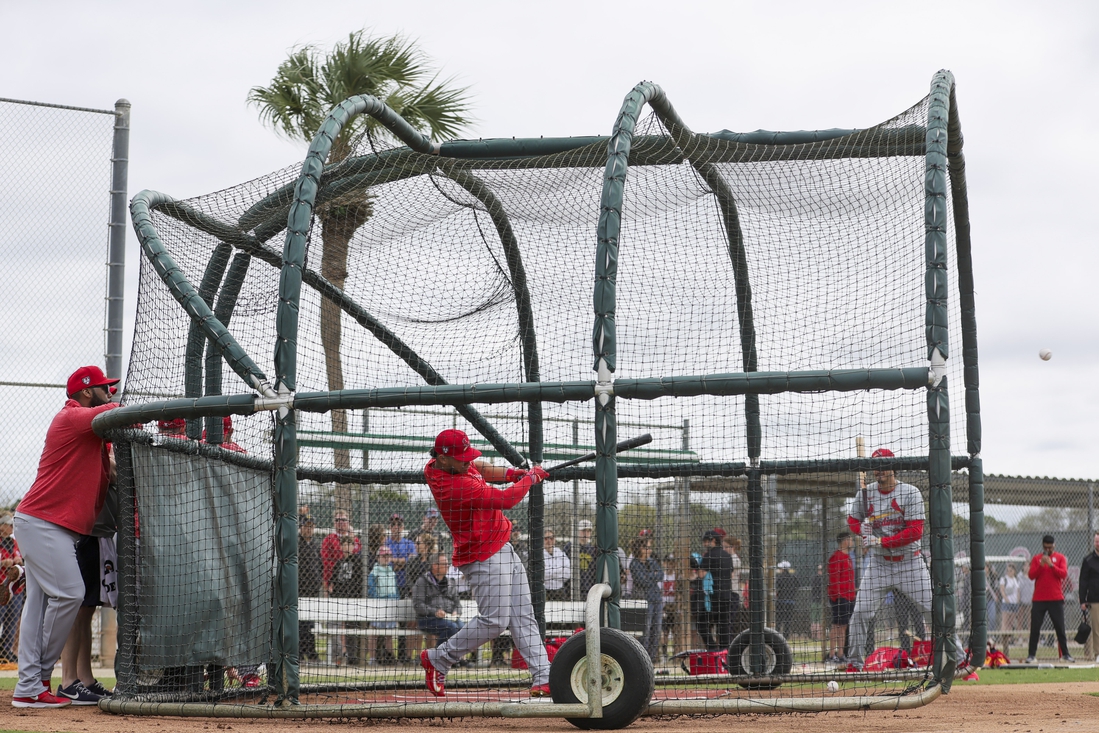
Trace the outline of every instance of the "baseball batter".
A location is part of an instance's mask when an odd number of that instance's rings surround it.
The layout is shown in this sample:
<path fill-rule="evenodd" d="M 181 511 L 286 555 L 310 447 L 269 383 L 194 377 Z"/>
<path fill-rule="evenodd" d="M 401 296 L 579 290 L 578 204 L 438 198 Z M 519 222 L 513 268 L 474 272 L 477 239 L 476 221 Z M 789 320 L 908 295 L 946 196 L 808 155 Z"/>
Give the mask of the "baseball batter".
<path fill-rule="evenodd" d="M 925 624 L 930 628 L 932 595 L 929 572 L 921 553 L 921 540 L 925 518 L 923 498 L 916 486 L 898 482 L 892 470 L 875 470 L 876 481 L 858 492 L 848 524 L 853 534 L 862 536 L 863 546 L 869 549 L 870 557 L 859 587 L 849 627 L 850 671 L 860 670 L 864 659 L 867 636 L 876 612 L 889 592 L 895 588 L 912 600 L 924 616 Z M 895 456 L 889 449 L 880 448 L 871 455 L 875 458 Z"/>
<path fill-rule="evenodd" d="M 450 429 L 438 433 L 432 455 L 423 472 L 442 517 L 453 537 L 454 545 L 452 563 L 465 576 L 478 607 L 478 615 L 447 641 L 436 648 L 421 652 L 421 664 L 425 670 L 427 690 L 438 697 L 445 695 L 445 675 L 459 660 L 509 629 L 514 643 L 528 664 L 532 675 L 531 695 L 538 697 L 549 695 L 549 662 L 534 614 L 526 572 L 510 541 L 512 524 L 501 511 L 516 506 L 535 484 L 545 479 L 547 473 L 538 466 L 529 472 L 473 461 L 482 454 L 470 445 L 469 437 L 463 431 Z M 500 488 L 491 487 L 486 481 L 507 481 L 511 486 Z"/>

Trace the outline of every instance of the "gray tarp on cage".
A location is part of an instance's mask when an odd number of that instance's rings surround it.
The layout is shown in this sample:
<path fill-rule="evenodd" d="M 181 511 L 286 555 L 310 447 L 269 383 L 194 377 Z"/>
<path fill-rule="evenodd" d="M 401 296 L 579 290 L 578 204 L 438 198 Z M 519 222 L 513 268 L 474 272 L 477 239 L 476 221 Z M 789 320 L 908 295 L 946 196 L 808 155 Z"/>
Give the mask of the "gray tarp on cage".
<path fill-rule="evenodd" d="M 140 532 L 139 639 L 142 667 L 164 667 L 201 664 L 253 664 L 265 661 L 270 651 L 273 568 L 271 474 L 201 457 L 160 450 L 148 445 L 133 444 L 133 457 Z"/>

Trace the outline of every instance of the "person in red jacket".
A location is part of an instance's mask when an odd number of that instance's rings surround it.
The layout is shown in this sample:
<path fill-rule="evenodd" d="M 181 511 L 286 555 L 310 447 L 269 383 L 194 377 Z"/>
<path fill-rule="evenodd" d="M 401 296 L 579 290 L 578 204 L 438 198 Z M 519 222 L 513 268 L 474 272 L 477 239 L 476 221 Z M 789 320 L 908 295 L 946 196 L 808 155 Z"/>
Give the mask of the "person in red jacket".
<path fill-rule="evenodd" d="M 1067 576 L 1067 558 L 1062 554 L 1054 551 L 1055 539 L 1052 535 L 1045 535 L 1042 540 L 1043 552 L 1033 556 L 1027 576 L 1035 582 L 1031 611 L 1031 623 L 1027 663 L 1034 663 L 1041 629 L 1045 617 L 1048 613 L 1057 637 L 1061 660 L 1071 663 L 1075 661 L 1068 652 L 1064 616 L 1064 597 L 1062 585 Z"/>
<path fill-rule="evenodd" d="M 463 431 L 451 429 L 440 432 L 423 473 L 443 519 L 452 535 L 454 546 L 452 563 L 465 577 L 477 603 L 478 615 L 442 645 L 421 653 L 421 664 L 425 670 L 427 689 L 436 696 L 445 695 L 445 676 L 449 669 L 466 655 L 498 637 L 504 630 L 509 629 L 514 643 L 528 664 L 532 675 L 531 695 L 537 697 L 549 695 L 549 661 L 534 614 L 526 571 L 510 542 L 512 525 L 502 510 L 513 508 L 524 498 L 532 486 L 546 478 L 547 473 L 537 466 L 529 471 L 499 467 L 473 460 L 482 456 Z M 493 488 L 487 481 L 510 483 L 506 488 Z"/>
<path fill-rule="evenodd" d="M 826 662 L 837 663 L 846 662 L 846 638 L 849 622 L 854 608 L 857 591 L 855 581 L 854 567 L 850 554 L 854 544 L 854 537 L 850 531 L 843 531 L 836 536 L 838 548 L 830 557 L 827 564 L 828 596 L 831 611 L 830 652 Z"/>
<path fill-rule="evenodd" d="M 49 426 L 35 481 L 20 503 L 14 518 L 14 535 L 23 554 L 26 572 L 26 596 L 20 632 L 19 675 L 11 705 L 22 708 L 64 707 L 80 697 L 81 689 L 70 692 L 59 688 L 57 697 L 50 693 L 51 676 L 85 596 L 85 585 L 76 557 L 76 544 L 81 535 L 89 535 L 104 504 L 113 467 L 107 444 L 91 429 L 92 418 L 119 405 L 111 402 L 110 386 L 120 380 L 107 378 L 97 366 L 78 368 L 67 380 L 67 401 Z"/>

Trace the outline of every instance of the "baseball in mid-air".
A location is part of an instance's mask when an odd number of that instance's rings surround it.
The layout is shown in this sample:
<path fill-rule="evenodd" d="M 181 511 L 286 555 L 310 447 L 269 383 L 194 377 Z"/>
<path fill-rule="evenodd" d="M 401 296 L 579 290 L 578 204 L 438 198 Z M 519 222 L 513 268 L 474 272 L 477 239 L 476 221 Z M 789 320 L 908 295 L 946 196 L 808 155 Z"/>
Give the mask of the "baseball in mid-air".
<path fill-rule="evenodd" d="M 1039 356 L 1043 361 L 1047 361 L 1051 359 L 1052 355 L 1052 351 L 1048 348 L 1044 348 L 1039 351 Z"/>
<path fill-rule="evenodd" d="M 834 680 L 832 680 L 827 683 L 827 691 L 834 693 L 839 690 L 839 684 Z"/>

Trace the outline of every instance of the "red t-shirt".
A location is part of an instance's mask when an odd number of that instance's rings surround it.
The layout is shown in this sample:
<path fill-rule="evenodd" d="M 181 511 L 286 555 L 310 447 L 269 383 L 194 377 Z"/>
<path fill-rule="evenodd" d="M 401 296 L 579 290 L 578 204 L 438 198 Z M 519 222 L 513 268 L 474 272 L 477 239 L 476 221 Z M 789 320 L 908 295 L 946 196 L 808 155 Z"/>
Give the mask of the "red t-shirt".
<path fill-rule="evenodd" d="M 1064 601 L 1064 596 L 1062 584 L 1067 576 L 1067 559 L 1062 553 L 1052 552 L 1052 566 L 1043 566 L 1040 561 L 1044 554 L 1037 554 L 1032 559 L 1028 573 L 1028 577 L 1035 581 L 1033 597 L 1033 601 Z"/>
<path fill-rule="evenodd" d="M 503 488 L 491 487 L 472 464 L 468 473 L 459 475 L 451 474 L 436 468 L 433 458 L 424 468 L 425 477 L 442 517 L 453 537 L 454 547 L 452 564 L 457 567 L 476 561 L 483 561 L 495 554 L 510 540 L 512 525 L 501 510 L 513 508 L 525 497 L 531 487 L 533 477 L 528 474 L 515 483 Z"/>
<path fill-rule="evenodd" d="M 833 601 L 843 599 L 854 601 L 856 597 L 856 590 L 854 570 L 850 555 L 838 549 L 830 556 L 827 567 L 828 581 L 828 598 Z"/>
<path fill-rule="evenodd" d="M 47 433 L 36 480 L 17 507 L 18 513 L 39 518 L 83 535 L 89 534 L 105 501 L 109 477 L 109 461 L 106 443 L 90 429 L 93 418 L 102 413 L 121 406 L 115 402 L 93 407 L 84 407 L 70 398 L 52 421 Z"/>

